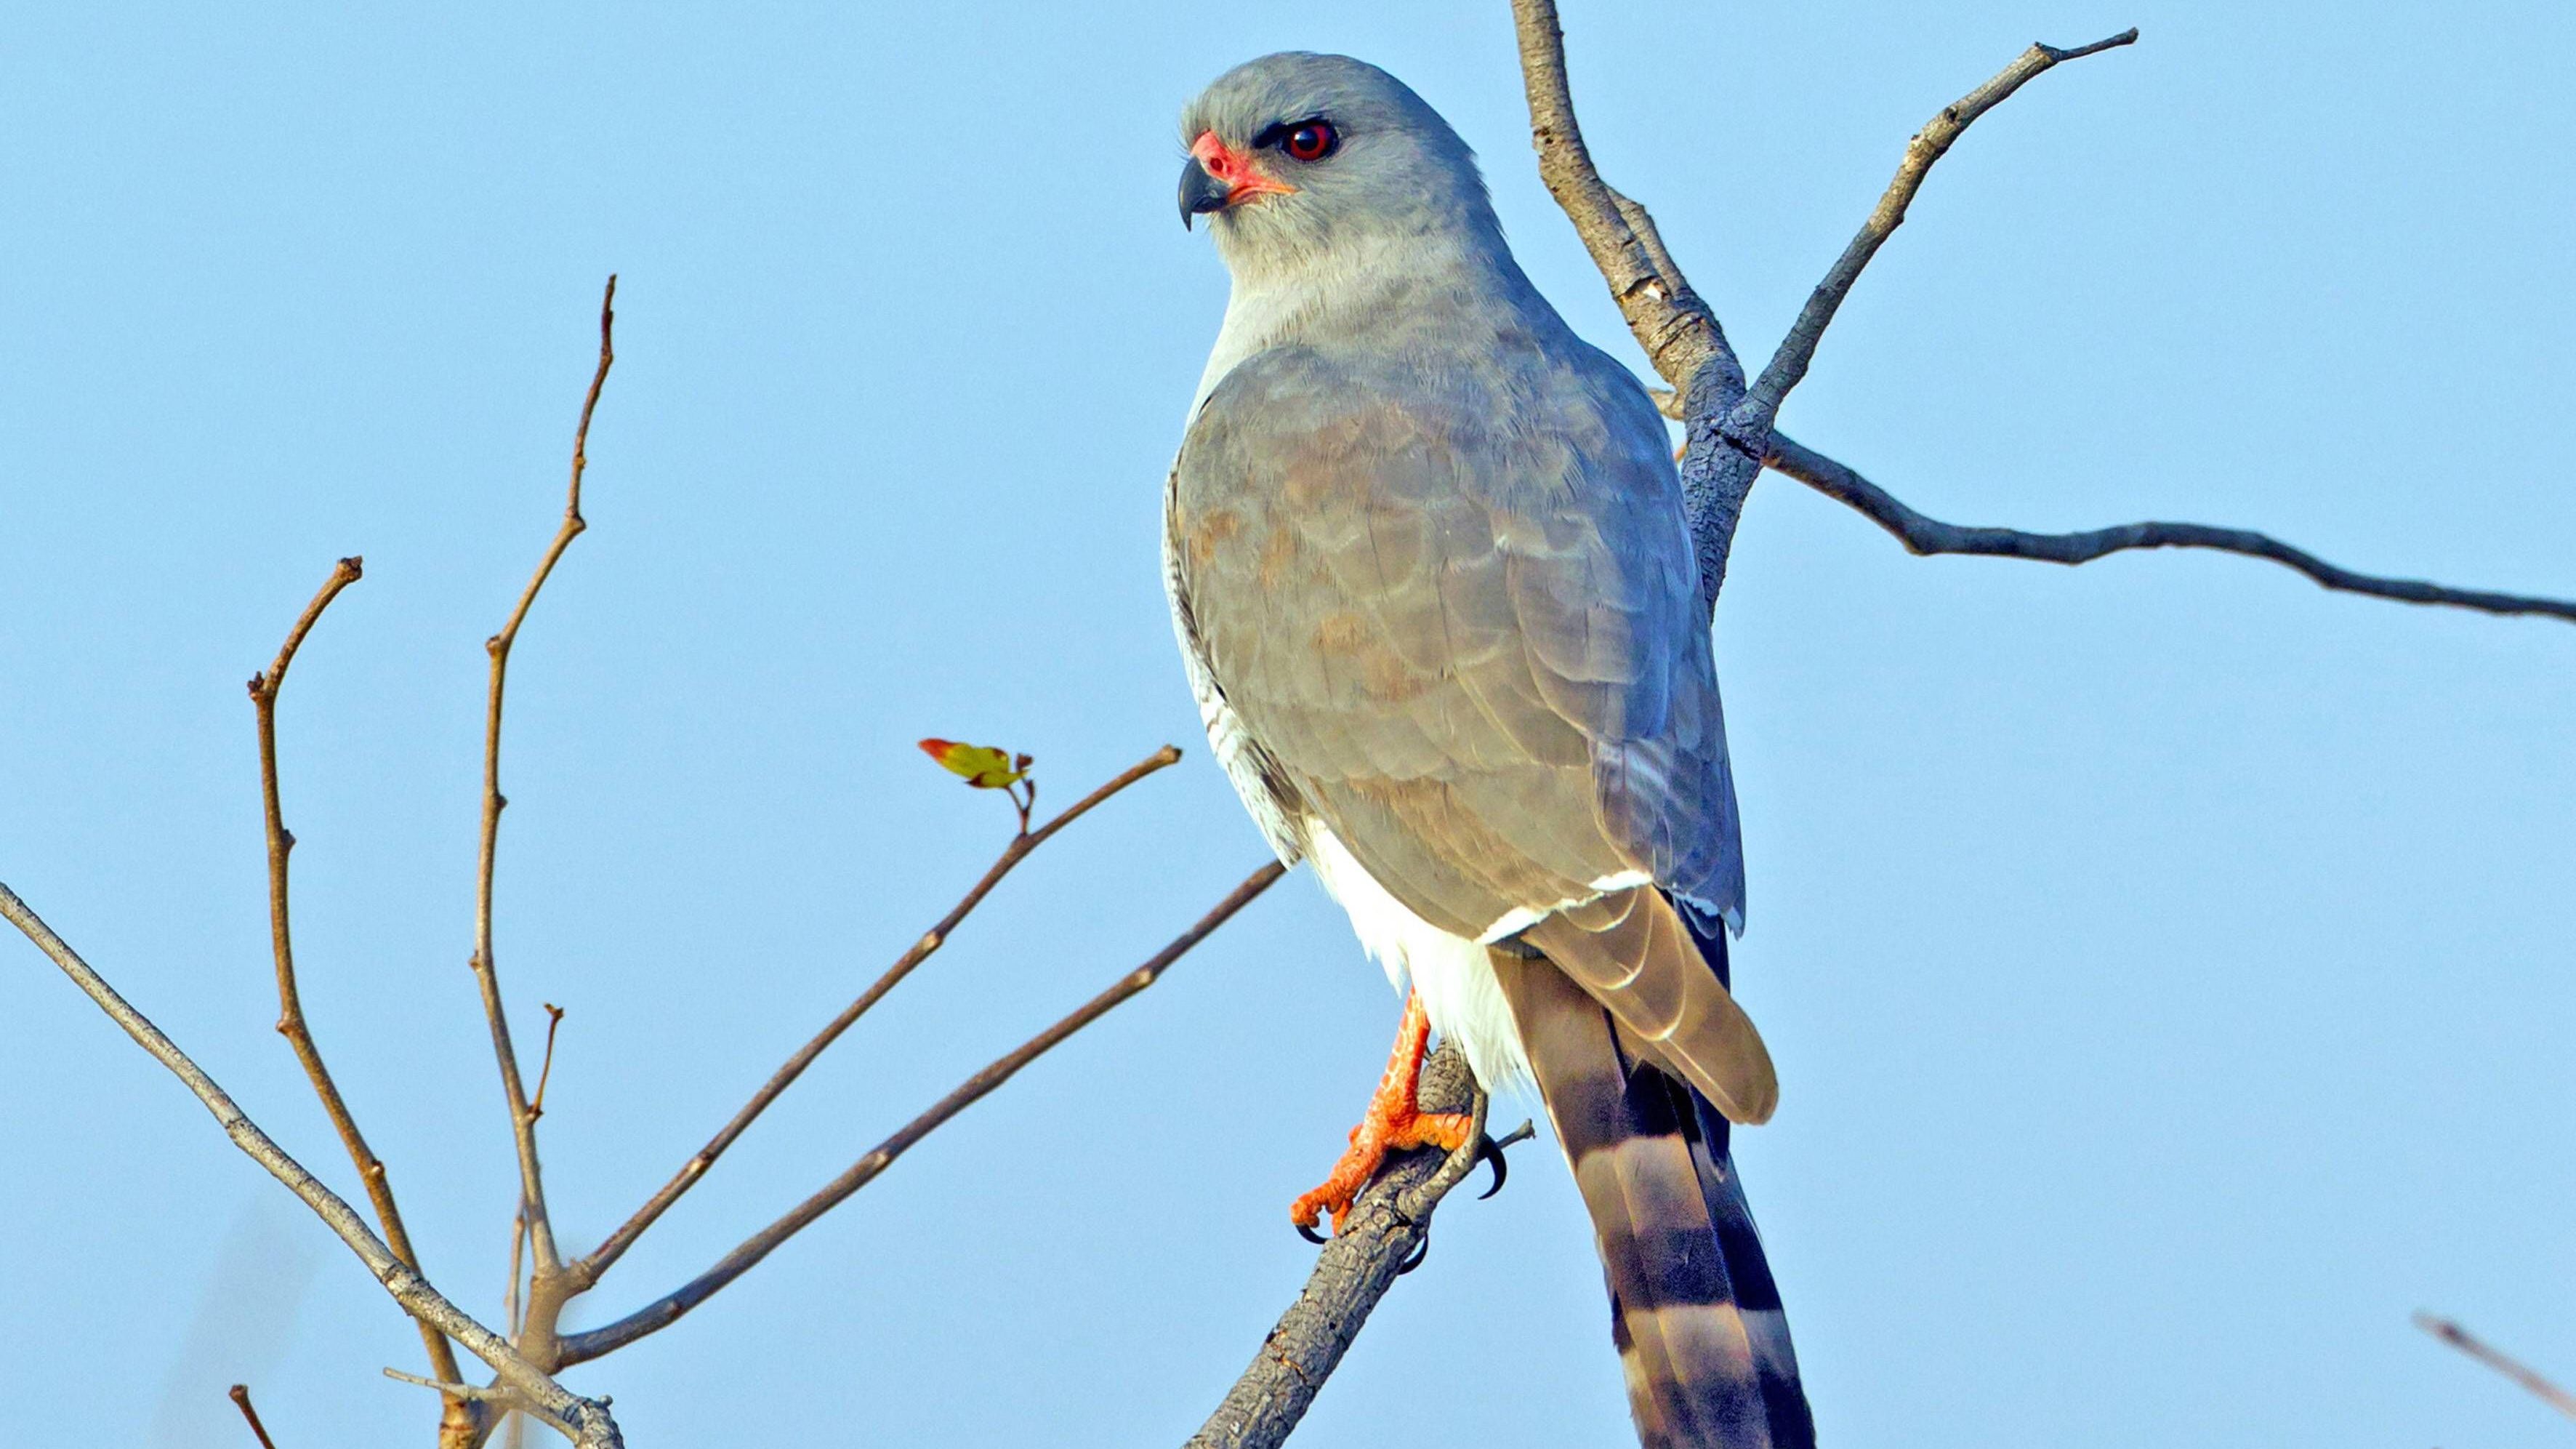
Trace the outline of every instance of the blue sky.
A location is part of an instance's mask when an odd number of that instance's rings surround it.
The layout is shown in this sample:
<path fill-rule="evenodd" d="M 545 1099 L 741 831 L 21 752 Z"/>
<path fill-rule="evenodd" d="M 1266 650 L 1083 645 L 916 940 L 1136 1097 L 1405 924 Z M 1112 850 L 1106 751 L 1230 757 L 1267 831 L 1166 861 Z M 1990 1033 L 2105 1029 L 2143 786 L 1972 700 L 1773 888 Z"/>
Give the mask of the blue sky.
<path fill-rule="evenodd" d="M 1192 755 L 1046 849 L 624 1261 L 578 1321 L 605 1321 L 692 1274 L 954 1083 L 1154 949 L 1261 859 L 1260 843 L 1200 746 L 1155 573 L 1158 488 L 1225 295 L 1221 266 L 1172 216 L 1177 108 L 1225 65 L 1290 45 L 1362 54 L 1408 78 L 1480 148 L 1519 255 L 1580 330 L 1637 357 L 1530 162 L 1505 6 L 461 7 L 395 12 L 22 7 L 0 69 L 1 874 L 331 1182 L 354 1183 L 272 1023 L 248 677 L 340 554 L 368 561 L 298 661 L 281 716 L 306 994 L 316 1031 L 391 1170 L 433 1277 L 496 1316 L 514 1178 L 467 973 L 483 652 L 551 529 L 603 277 L 620 273 L 620 362 L 592 437 L 591 521 L 520 642 L 510 717 L 498 952 L 523 1039 L 569 1008 L 543 1134 L 564 1237 L 603 1234 L 983 867 L 1008 823 L 911 749 L 932 732 L 1032 750 L 1055 804 L 1170 739 Z M 2406 1325 L 2425 1306 L 2576 1375 L 2576 992 L 2564 919 L 2576 868 L 2576 630 L 2327 595 L 2276 568 L 2212 556 L 2128 556 L 2082 568 L 1911 558 L 1857 517 L 1775 478 L 1752 499 L 1717 626 L 1752 874 L 1738 982 L 1781 1064 L 1782 1111 L 1740 1147 L 1825 1433 L 1841 1444 L 2512 1444 L 2557 1433 L 2543 1409 Z M 1861 217 L 1914 126 L 2037 37 L 2076 44 L 2137 23 L 2144 43 L 2044 77 L 1968 135 L 1848 304 L 1783 423 L 1941 517 L 2052 528 L 2171 516 L 2267 528 L 2346 565 L 2522 591 L 2576 593 L 2567 250 L 2576 25 L 2564 7 L 1970 3 L 1696 7 L 1567 1 L 1578 97 L 1606 174 L 1646 202 L 1741 346 L 1760 356 Z M 1310 1261 L 1282 1210 L 1329 1162 L 1379 1066 L 1397 1004 L 1303 875 L 674 1330 L 571 1377 L 615 1398 L 633 1444 L 1177 1442 L 1240 1368 Z M 250 1379 L 283 1446 L 428 1441 L 416 1338 L 360 1269 L 29 949 L 0 948 L 0 1357 L 28 1443 L 240 1445 L 222 1384 Z M 1580 1203 L 1542 1147 L 1494 1202 L 1459 1206 L 1318 1403 L 1301 1445 L 1623 1443 L 1624 1412 Z"/>

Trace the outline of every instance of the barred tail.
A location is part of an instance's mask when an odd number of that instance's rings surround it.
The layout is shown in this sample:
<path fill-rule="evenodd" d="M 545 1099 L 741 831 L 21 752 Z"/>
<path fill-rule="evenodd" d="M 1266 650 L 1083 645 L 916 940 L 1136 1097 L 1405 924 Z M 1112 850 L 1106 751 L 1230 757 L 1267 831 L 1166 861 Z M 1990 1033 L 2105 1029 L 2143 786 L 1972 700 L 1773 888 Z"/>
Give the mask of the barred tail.
<path fill-rule="evenodd" d="M 1641 1443 L 1647 1449 L 1811 1449 L 1815 1434 L 1778 1295 L 1728 1150 L 1729 1125 L 1708 1100 L 1631 1049 L 1606 1011 L 1552 963 L 1496 951 L 1493 957 L 1550 1117 L 1592 1218 L 1612 1302 L 1613 1330 Z M 1725 973 L 1724 941 L 1702 937 L 1699 945 L 1722 980 Z"/>

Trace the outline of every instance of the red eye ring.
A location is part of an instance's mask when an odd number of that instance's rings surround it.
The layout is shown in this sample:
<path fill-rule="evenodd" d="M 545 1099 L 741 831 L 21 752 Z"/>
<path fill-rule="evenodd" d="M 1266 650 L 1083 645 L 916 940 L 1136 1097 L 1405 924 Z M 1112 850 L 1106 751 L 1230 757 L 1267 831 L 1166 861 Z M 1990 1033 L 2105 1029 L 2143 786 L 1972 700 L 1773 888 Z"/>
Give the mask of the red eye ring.
<path fill-rule="evenodd" d="M 1294 126 L 1282 141 L 1283 148 L 1290 157 L 1302 162 L 1318 161 L 1330 155 L 1337 148 L 1339 139 L 1336 129 L 1327 121 L 1316 119 Z"/>

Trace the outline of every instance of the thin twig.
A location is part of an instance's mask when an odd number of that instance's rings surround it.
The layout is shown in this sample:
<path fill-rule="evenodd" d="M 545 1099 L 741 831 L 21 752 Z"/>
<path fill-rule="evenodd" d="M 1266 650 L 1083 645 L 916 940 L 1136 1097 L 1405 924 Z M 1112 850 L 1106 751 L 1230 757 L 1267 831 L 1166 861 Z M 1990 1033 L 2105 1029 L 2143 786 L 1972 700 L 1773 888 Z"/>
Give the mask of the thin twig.
<path fill-rule="evenodd" d="M 581 489 L 586 466 L 587 431 L 613 361 L 614 277 L 606 283 L 600 315 L 600 348 L 596 368 L 581 409 L 573 448 L 564 518 L 501 631 L 486 641 L 489 660 L 483 790 L 478 858 L 473 967 L 489 1028 L 512 1123 L 535 1275 L 550 1276 L 559 1263 L 546 1203 L 532 1115 L 515 1054 L 493 957 L 493 895 L 499 822 L 506 804 L 499 782 L 501 732 L 508 661 L 514 641 L 538 594 L 572 540 L 587 527 L 581 511 Z"/>
<path fill-rule="evenodd" d="M 468 1403 L 487 1413 L 477 1432 L 489 1434 L 492 1427 L 511 1415 L 532 1417 L 564 1432 L 565 1426 L 543 1408 L 528 1402 L 524 1396 L 506 1385 L 498 1384 L 483 1386 L 453 1381 L 442 1381 L 386 1367 L 380 1371 L 389 1379 L 437 1390 L 451 1402 Z M 611 1403 L 609 1396 L 602 1395 L 596 1402 L 604 1407 Z M 521 1419 L 509 1419 L 514 1436 Z"/>
<path fill-rule="evenodd" d="M 1899 167 L 1876 207 L 1813 292 L 1775 353 L 1738 407 L 1732 423 L 1739 434 L 1754 437 L 1769 426 L 1784 399 L 1805 375 L 1828 324 L 1874 254 L 1904 220 L 1907 209 L 1930 170 L 1971 124 L 2030 80 L 2061 63 L 2136 43 L 2140 33 L 2133 27 L 2119 35 L 2068 50 L 2036 43 L 1998 74 L 1937 114 L 1909 142 Z"/>
<path fill-rule="evenodd" d="M 559 1365 L 568 1366 L 597 1358 L 668 1326 L 754 1266 L 771 1251 L 873 1180 L 915 1144 L 1058 1044 L 1154 984 L 1170 966 L 1281 877 L 1286 869 L 1274 860 L 1257 869 L 1180 936 L 1070 1014 L 979 1072 L 859 1159 L 857 1163 L 784 1216 L 752 1236 L 691 1282 L 619 1321 L 561 1339 Z"/>
<path fill-rule="evenodd" d="M 1393 1155 L 1319 1254 L 1302 1292 L 1269 1333 L 1250 1364 L 1185 1449 L 1276 1449 L 1291 1433 L 1376 1306 L 1398 1277 L 1422 1263 L 1433 1212 L 1445 1195 L 1467 1177 L 1484 1154 L 1483 1131 L 1486 1102 L 1455 1043 L 1445 1042 L 1425 1061 L 1418 1094 L 1425 1111 L 1472 1111 L 1477 1132 L 1454 1154 L 1417 1151 Z M 1496 1150 L 1529 1134 L 1526 1125 L 1492 1145 Z"/>
<path fill-rule="evenodd" d="M 515 1340 L 520 1331 L 522 1323 L 520 1290 L 526 1230 L 524 1205 L 514 1211 L 509 1259 L 509 1278 L 505 1289 L 504 1314 L 506 1331 Z"/>
<path fill-rule="evenodd" d="M 469 1401 L 490 1403 L 511 1408 L 528 1408 L 521 1396 L 509 1388 L 480 1386 L 454 1381 L 442 1381 L 386 1367 L 380 1371 L 389 1379 L 437 1390 L 447 1396 Z"/>
<path fill-rule="evenodd" d="M 604 1403 L 573 1395 L 493 1332 L 437 1291 L 416 1269 L 396 1258 L 348 1203 L 323 1184 L 247 1117 L 229 1095 L 171 1040 L 121 996 L 5 884 L 0 884 L 0 917 L 18 928 L 123 1030 L 194 1093 L 237 1147 L 277 1178 L 333 1230 L 409 1315 L 436 1327 L 488 1365 L 539 1410 L 554 1417 L 582 1449 L 618 1449 L 623 1440 Z"/>
<path fill-rule="evenodd" d="M 565 1013 L 563 1009 L 551 1003 L 544 1003 L 543 1008 L 549 1017 L 538 1085 L 529 1105 L 529 1115 L 534 1120 L 542 1117 L 559 1027 Z"/>
<path fill-rule="evenodd" d="M 1957 554 L 1995 556 L 2077 565 L 2121 551 L 2180 547 L 2226 552 L 2273 561 L 2306 576 L 2325 588 L 2416 604 L 2455 607 L 2503 615 L 2538 615 L 2576 622 L 2576 602 L 2446 586 L 2423 581 L 2361 574 L 2326 562 L 2309 553 L 2258 532 L 2182 522 L 2141 522 L 2075 533 L 2037 534 L 2002 528 L 1954 525 L 1926 517 L 1841 463 L 1774 432 L 1768 466 L 1857 511 L 1880 526 L 1916 555 Z"/>
<path fill-rule="evenodd" d="M 275 710 L 289 666 L 309 632 L 339 593 L 363 576 L 362 558 L 343 558 L 291 628 L 267 671 L 251 676 L 247 689 L 254 706 L 264 819 L 273 953 L 280 1010 L 276 1030 L 287 1039 L 358 1173 L 393 1255 L 416 1269 L 418 1263 L 384 1165 L 364 1138 L 313 1038 L 302 1006 L 293 955 L 289 890 L 289 859 L 296 840 L 282 819 Z M 461 1376 L 457 1360 L 445 1336 L 425 1322 L 418 1326 L 434 1372 L 451 1381 Z"/>
<path fill-rule="evenodd" d="M 246 1385 L 236 1384 L 229 1387 L 229 1396 L 247 1422 L 262 1449 L 277 1449 L 254 1407 Z"/>
<path fill-rule="evenodd" d="M 2504 1375 L 2564 1415 L 2576 1419 L 2576 1397 L 2537 1372 L 2475 1337 L 2454 1321 L 2420 1311 L 2413 1315 L 2414 1324 L 2427 1333 Z"/>
<path fill-rule="evenodd" d="M 1167 744 L 1107 782 L 1035 830 L 1016 835 L 967 894 L 907 950 L 859 996 L 786 1061 L 735 1115 L 623 1224 L 589 1254 L 567 1266 L 579 1282 L 591 1286 L 667 1209 L 689 1190 L 744 1131 L 843 1033 L 934 952 L 1014 867 L 1056 833 L 1125 788 L 1181 759 L 1181 751 Z"/>

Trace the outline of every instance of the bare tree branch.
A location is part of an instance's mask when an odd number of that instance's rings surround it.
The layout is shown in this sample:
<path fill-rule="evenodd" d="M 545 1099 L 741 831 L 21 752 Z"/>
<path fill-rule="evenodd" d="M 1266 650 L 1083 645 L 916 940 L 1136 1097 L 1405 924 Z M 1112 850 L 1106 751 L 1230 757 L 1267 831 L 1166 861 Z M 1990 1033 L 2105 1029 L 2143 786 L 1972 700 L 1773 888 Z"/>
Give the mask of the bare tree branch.
<path fill-rule="evenodd" d="M 1896 179 L 1855 242 L 1829 273 L 1752 392 L 1713 312 L 1690 286 L 1642 206 L 1610 189 L 1595 170 L 1575 119 L 1559 21 L 1552 0 L 1512 0 L 1540 174 L 1581 237 L 1653 367 L 1677 392 L 1687 440 L 1681 468 L 1705 606 L 1713 610 L 1742 508 L 1770 450 L 1769 429 L 1780 402 L 1804 373 L 1827 322 L 1877 247 L 1896 226 L 1929 167 L 1967 125 L 2029 78 L 2061 61 L 2136 39 L 2134 32 L 2070 52 L 2037 45 L 2005 72 L 1943 112 L 1911 145 Z"/>
<path fill-rule="evenodd" d="M 1571 221 L 1610 288 L 1614 300 L 1658 373 L 1679 388 L 1711 362 L 1732 379 L 1727 391 L 1729 404 L 1745 387 L 1742 371 L 1714 313 L 1692 291 L 1672 262 L 1643 207 L 1612 190 L 1598 174 L 1582 136 L 1572 102 L 1561 29 L 1553 0 L 1512 0 L 1540 176 Z"/>
<path fill-rule="evenodd" d="M 2013 94 L 2021 85 L 2063 62 L 2135 43 L 2140 33 L 2135 27 L 2107 39 L 2068 50 L 2036 43 L 1995 76 L 1940 112 L 1910 140 L 1896 174 L 1861 229 L 1815 289 L 1772 358 L 1737 409 L 1734 427 L 1748 436 L 1768 427 L 1786 396 L 1805 375 L 1825 331 L 1842 302 L 1878 249 L 1904 220 L 1907 209 L 1930 170 L 1975 120 Z"/>
<path fill-rule="evenodd" d="M 1643 206 L 1604 184 L 1602 188 L 1625 221 L 1677 307 L 1687 311 L 1709 312 L 1671 255 L 1652 217 Z"/>
<path fill-rule="evenodd" d="M 2356 573 L 2258 532 L 2182 522 L 2140 522 L 2075 533 L 2037 534 L 2002 528 L 1953 525 L 1924 516 L 1846 466 L 1775 432 L 1768 466 L 1865 515 L 1918 555 L 1955 554 L 1998 556 L 2077 565 L 2124 550 L 2187 548 L 2234 553 L 2273 561 L 2309 577 L 2324 588 L 2419 604 L 2457 607 L 2502 615 L 2542 615 L 2576 622 L 2576 602 L 2452 587 L 2425 582 Z"/>
<path fill-rule="evenodd" d="M 1052 1048 L 1155 983 L 1170 966 L 1283 875 L 1286 868 L 1274 860 L 1257 869 L 1180 936 L 1070 1014 L 976 1074 L 858 1160 L 850 1169 L 676 1291 L 611 1324 L 561 1338 L 558 1364 L 566 1366 L 597 1358 L 670 1325 L 755 1265 L 770 1252 L 884 1172 L 904 1152 Z"/>
<path fill-rule="evenodd" d="M 1182 751 L 1167 744 L 1107 782 L 1035 830 L 1017 834 L 973 887 L 859 996 L 786 1061 L 752 1097 L 670 1180 L 592 1252 L 568 1266 L 584 1288 L 591 1286 L 674 1203 L 692 1187 L 743 1132 L 843 1033 L 934 952 L 1017 864 L 1064 827 L 1134 783 L 1180 760 Z"/>
<path fill-rule="evenodd" d="M 1251 1363 L 1185 1449 L 1273 1449 L 1286 1440 L 1394 1280 L 1424 1262 L 1432 1213 L 1444 1196 L 1471 1172 L 1484 1153 L 1486 1099 L 1455 1043 L 1444 1041 L 1424 1063 L 1418 1095 L 1424 1112 L 1472 1112 L 1475 1126 L 1467 1144 L 1449 1155 L 1423 1150 L 1394 1155 L 1355 1203 L 1352 1212 L 1321 1252 L 1302 1292 L 1268 1335 Z M 1526 1123 L 1493 1147 L 1500 1148 L 1531 1134 Z"/>
<path fill-rule="evenodd" d="M 264 814 L 272 939 L 280 1012 L 276 1030 L 287 1039 L 356 1168 L 394 1257 L 417 1270 L 419 1261 L 404 1224 L 384 1164 L 367 1143 L 316 1045 L 302 1008 L 293 956 L 289 891 L 289 857 L 296 840 L 282 821 L 275 711 L 288 668 L 307 634 L 339 593 L 362 576 L 362 558 L 344 557 L 290 630 L 268 670 L 251 677 L 247 690 L 254 705 Z M 458 1362 L 446 1336 L 424 1321 L 418 1324 L 434 1372 L 450 1382 L 460 1377 Z M 467 1415 L 462 1406 L 451 1404 L 446 1415 L 460 1424 Z M 245 1414 L 250 1414 L 245 1393 L 240 1398 Z"/>
<path fill-rule="evenodd" d="M 532 1112 L 515 1053 L 494 961 L 492 910 L 499 821 L 506 802 L 499 785 L 501 731 L 509 654 L 535 599 L 570 543 L 587 527 L 580 508 L 588 429 L 613 361 L 613 307 L 616 279 L 612 274 L 605 287 L 600 315 L 600 346 L 597 364 L 580 412 L 572 454 L 566 509 L 561 523 L 501 631 L 486 642 L 490 662 L 475 914 L 475 950 L 471 961 L 495 1051 L 516 1147 L 532 1268 L 526 1329 L 521 1338 L 539 1362 L 546 1361 L 556 1316 L 567 1293 L 558 1281 L 560 1264 L 545 1197 Z"/>
<path fill-rule="evenodd" d="M 262 1449 L 277 1449 L 253 1405 L 246 1385 L 236 1384 L 230 1387 L 228 1394 L 250 1427 Z"/>
<path fill-rule="evenodd" d="M 407 1313 L 443 1332 L 487 1364 L 536 1411 L 584 1449 L 622 1449 L 622 1437 L 604 1402 L 573 1395 L 493 1332 L 445 1298 L 417 1270 L 395 1257 L 347 1202 L 323 1184 L 256 1125 L 202 1069 L 87 964 L 6 885 L 0 883 L 0 916 L 16 926 L 122 1029 L 193 1092 L 235 1144 L 293 1192 L 337 1234 Z"/>
<path fill-rule="evenodd" d="M 1687 401 L 1682 414 L 1689 438 L 1680 470 L 1693 530 L 1703 603 L 1713 611 L 1734 529 L 1759 468 L 1761 449 L 1725 432 L 1745 391 L 1745 375 L 1716 315 L 1684 277 L 1643 205 L 1613 190 L 1600 177 L 1582 140 L 1572 102 L 1561 29 L 1553 0 L 1512 0 L 1539 172 L 1591 254 L 1624 317 L 1658 373 Z"/>
<path fill-rule="evenodd" d="M 2002 101 L 2028 79 L 2064 60 L 2135 42 L 2136 29 L 2072 51 L 2036 44 L 1995 77 L 1940 113 L 1911 140 L 1896 175 L 1861 230 L 1816 289 L 1750 391 L 1731 398 L 1717 390 L 1670 378 L 1685 397 L 1686 450 L 1681 469 L 1692 520 L 1704 602 L 1713 611 L 1744 504 L 1772 448 L 1771 433 L 1779 406 L 1805 374 L 1827 325 L 1876 250 L 1899 224 L 1929 170 L 1976 118 Z"/>
<path fill-rule="evenodd" d="M 2562 1414 L 2576 1419 L 2576 1397 L 2538 1373 L 2472 1335 L 2454 1321 L 2419 1311 L 2413 1317 L 2414 1324 L 2427 1333 L 2509 1378 Z"/>
<path fill-rule="evenodd" d="M 1659 410 L 1685 425 L 1687 442 L 1680 466 L 1706 603 L 1713 609 L 1745 499 L 1763 466 L 1797 479 L 1871 518 L 1916 554 L 1976 554 L 2074 564 L 2133 549 L 2196 548 L 2267 559 L 2300 572 L 2326 588 L 2404 602 L 2576 620 L 2576 602 L 2357 573 L 2258 532 L 2193 523 L 2145 522 L 2064 535 L 1953 525 L 1924 516 L 1839 462 L 1774 431 L 1778 406 L 1805 375 L 1828 324 L 1877 250 L 1902 222 L 1929 171 L 1971 124 L 2031 79 L 2062 62 L 2136 43 L 2136 28 L 2072 50 L 2037 43 L 1994 77 L 1939 113 L 1914 137 L 1876 208 L 1818 286 L 1758 380 L 1749 389 L 1712 312 L 1683 275 L 1644 208 L 1608 187 L 1595 172 L 1575 121 L 1558 19 L 1552 0 L 1514 0 L 1513 8 L 1541 175 L 1587 247 L 1652 364 L 1671 386 L 1653 390 Z"/>

